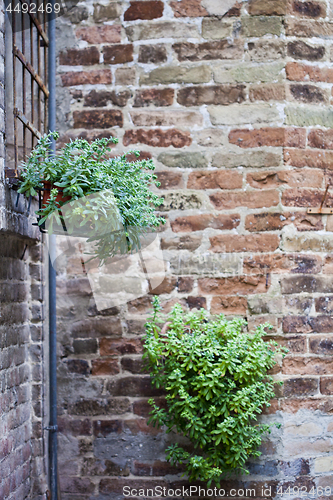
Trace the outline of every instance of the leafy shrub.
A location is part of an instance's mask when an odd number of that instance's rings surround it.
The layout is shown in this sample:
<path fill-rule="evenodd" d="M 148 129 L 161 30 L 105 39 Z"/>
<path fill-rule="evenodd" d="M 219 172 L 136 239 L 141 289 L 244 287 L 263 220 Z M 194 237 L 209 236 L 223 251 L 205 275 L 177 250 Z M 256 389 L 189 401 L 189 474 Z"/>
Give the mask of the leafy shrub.
<path fill-rule="evenodd" d="M 257 417 L 274 396 L 273 380 L 266 372 L 275 365 L 274 355 L 287 353 L 286 348 L 279 348 L 276 342 L 265 342 L 263 338 L 268 324 L 258 326 L 253 334 L 244 331 L 245 321 L 241 319 L 228 320 L 222 315 L 209 319 L 207 312 L 203 309 L 185 314 L 179 304 L 175 305 L 161 331 L 159 315 L 160 306 L 157 298 L 154 298 L 154 315 L 146 324 L 145 355 L 154 386 L 166 389 L 167 409 L 159 408 L 151 398 L 150 403 L 153 408 L 150 420 L 155 425 L 166 426 L 168 432 L 175 430 L 190 439 L 194 446 L 194 451 L 190 452 L 175 443 L 167 449 L 167 458 L 173 465 L 185 463 L 190 480 L 202 480 L 219 484 L 220 478 L 235 469 L 247 473 L 246 462 L 250 457 L 257 457 L 261 454 L 257 449 L 261 443 L 263 434 L 270 431 L 270 425 L 256 424 Z"/>
<path fill-rule="evenodd" d="M 58 190 L 61 189 L 64 197 L 69 196 L 72 204 L 76 200 L 88 197 L 80 203 L 76 203 L 71 216 L 71 225 L 84 226 L 96 235 L 89 241 L 96 241 L 96 254 L 102 262 L 117 251 L 121 253 L 140 248 L 139 236 L 148 228 L 153 228 L 166 221 L 155 215 L 155 210 L 163 201 L 159 196 L 150 191 L 150 186 L 157 185 L 156 176 L 151 173 L 155 168 L 152 160 L 140 160 L 129 162 L 126 154 L 112 158 L 107 157 L 110 151 L 109 144 L 118 142 L 117 138 L 98 139 L 90 143 L 82 139 L 76 139 L 68 143 L 54 156 L 49 154 L 51 138 L 56 139 L 60 136 L 54 131 L 40 139 L 22 168 L 19 192 L 34 196 L 38 189 L 43 189 L 45 181 L 53 186 L 50 197 L 38 213 L 40 217 L 39 224 L 43 223 L 54 214 L 58 223 L 60 223 L 58 210 L 62 204 L 57 201 Z M 115 208 L 120 220 L 115 223 Z M 138 157 L 140 153 L 133 152 Z"/>

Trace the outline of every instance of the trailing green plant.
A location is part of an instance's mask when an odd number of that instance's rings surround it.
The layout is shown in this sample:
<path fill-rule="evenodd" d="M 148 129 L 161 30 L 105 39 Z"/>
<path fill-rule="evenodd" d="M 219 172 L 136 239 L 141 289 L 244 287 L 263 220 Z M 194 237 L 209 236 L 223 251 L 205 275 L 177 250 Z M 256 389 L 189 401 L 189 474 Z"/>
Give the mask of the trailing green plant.
<path fill-rule="evenodd" d="M 153 384 L 158 388 L 165 388 L 167 408 L 161 408 L 150 398 L 152 409 L 150 420 L 154 425 L 166 426 L 167 432 L 174 430 L 191 440 L 194 452 L 187 450 L 177 444 L 173 444 L 166 450 L 168 459 L 173 465 L 186 463 L 186 471 L 190 480 L 201 480 L 219 485 L 220 480 L 234 470 L 247 473 L 246 463 L 249 458 L 260 456 L 259 446 L 265 433 L 270 432 L 271 425 L 257 423 L 257 418 L 265 406 L 270 406 L 270 401 L 274 396 L 274 386 L 272 378 L 267 371 L 275 365 L 275 356 L 280 353 L 284 356 L 287 350 L 279 347 L 276 342 L 263 340 L 268 324 L 259 325 L 253 333 L 244 331 L 245 321 L 241 319 L 228 320 L 222 315 L 210 318 L 205 310 L 184 313 L 180 305 L 176 304 L 162 329 L 159 315 L 160 309 L 159 299 L 155 297 L 153 302 L 154 312 L 146 324 L 145 356 Z"/>
<path fill-rule="evenodd" d="M 38 212 L 40 225 L 49 221 L 49 232 L 52 232 L 53 218 L 57 224 L 61 224 L 62 214 L 59 210 L 65 202 L 57 199 L 60 190 L 64 198 L 69 196 L 72 209 L 71 216 L 67 221 L 69 234 L 76 227 L 84 227 L 91 236 L 88 241 L 95 241 L 96 255 L 102 263 L 117 252 L 126 253 L 140 248 L 140 236 L 147 229 L 156 227 L 165 222 L 163 218 L 156 216 L 155 210 L 164 200 L 150 190 L 151 185 L 160 186 L 152 172 L 155 168 L 152 160 L 142 160 L 130 161 L 126 158 L 129 153 L 110 158 L 108 154 L 111 150 L 109 144 L 118 142 L 116 138 L 98 139 L 90 143 L 82 139 L 76 139 L 68 143 L 55 155 L 50 155 L 51 139 L 57 140 L 60 134 L 51 132 L 39 140 L 26 162 L 22 163 L 22 169 L 19 192 L 33 197 L 48 183 L 53 187 L 49 198 Z M 139 152 L 132 150 L 136 157 L 139 158 Z"/>

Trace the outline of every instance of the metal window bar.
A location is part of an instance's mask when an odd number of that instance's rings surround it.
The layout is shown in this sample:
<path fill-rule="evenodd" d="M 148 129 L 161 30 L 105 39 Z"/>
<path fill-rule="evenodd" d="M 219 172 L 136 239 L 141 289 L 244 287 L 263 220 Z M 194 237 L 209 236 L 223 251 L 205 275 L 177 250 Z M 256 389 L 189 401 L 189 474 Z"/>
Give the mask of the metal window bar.
<path fill-rule="evenodd" d="M 49 95 L 47 74 L 48 70 L 47 65 L 49 41 L 47 34 L 47 19 L 46 6 L 49 0 L 6 0 L 5 4 L 6 12 L 6 80 L 5 84 L 6 100 L 6 176 L 15 180 L 18 176 L 18 168 L 21 162 L 25 160 L 41 136 L 48 131 L 47 126 L 48 101 Z"/>

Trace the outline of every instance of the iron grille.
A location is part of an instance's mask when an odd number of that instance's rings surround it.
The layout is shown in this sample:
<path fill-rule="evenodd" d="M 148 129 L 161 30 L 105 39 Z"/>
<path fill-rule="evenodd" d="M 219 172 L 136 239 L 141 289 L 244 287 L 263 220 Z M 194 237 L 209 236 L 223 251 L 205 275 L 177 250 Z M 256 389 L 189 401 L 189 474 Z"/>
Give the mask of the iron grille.
<path fill-rule="evenodd" d="M 18 167 L 22 161 L 26 159 L 39 138 L 47 131 L 47 105 L 49 94 L 47 86 L 48 76 L 47 62 L 49 41 L 47 34 L 47 18 L 46 5 L 49 0 L 6 0 L 5 4 L 6 14 L 5 37 L 5 86 L 6 118 L 5 140 L 6 152 L 6 177 L 18 178 Z"/>

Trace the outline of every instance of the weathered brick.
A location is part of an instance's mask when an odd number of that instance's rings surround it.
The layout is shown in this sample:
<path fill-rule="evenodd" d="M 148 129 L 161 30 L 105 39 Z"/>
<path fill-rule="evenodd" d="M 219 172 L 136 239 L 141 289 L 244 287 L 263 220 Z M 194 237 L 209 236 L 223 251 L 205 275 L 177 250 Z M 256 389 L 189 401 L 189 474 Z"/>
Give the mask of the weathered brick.
<path fill-rule="evenodd" d="M 271 188 L 283 185 L 287 185 L 291 187 L 306 187 L 319 188 L 323 186 L 324 174 L 316 169 L 301 169 L 297 170 L 264 171 L 248 173 L 246 179 L 250 186 L 261 189 L 262 188 Z"/>
<path fill-rule="evenodd" d="M 305 213 L 296 212 L 286 213 L 288 212 L 278 213 L 270 213 L 253 214 L 246 216 L 245 223 L 245 228 L 251 232 L 264 231 L 269 231 L 281 229 L 286 225 L 293 223 L 299 231 L 318 230 L 323 229 L 323 224 L 321 219 L 316 216 Z"/>
<path fill-rule="evenodd" d="M 295 273 L 311 273 L 315 274 L 321 272 L 322 261 L 320 257 L 316 256 L 291 254 L 287 255 L 283 254 L 274 254 L 272 255 L 257 255 L 246 258 L 244 258 L 244 265 L 243 270 L 247 273 L 265 273 L 263 272 L 280 273 L 288 272 Z"/>
<path fill-rule="evenodd" d="M 315 206 L 319 206 L 323 198 L 324 192 L 320 190 L 314 189 L 314 190 L 298 188 L 288 189 L 283 192 L 282 197 L 282 204 L 286 206 L 301 207 Z"/>
<path fill-rule="evenodd" d="M 163 394 L 163 390 L 152 387 L 151 380 L 149 376 L 136 377 L 134 376 L 127 376 L 114 380 L 110 381 L 108 384 L 107 389 L 112 396 L 135 396 L 139 397 L 160 396 Z"/>
<path fill-rule="evenodd" d="M 220 65 L 214 69 L 214 79 L 216 83 L 252 83 L 265 82 L 280 81 L 282 78 L 282 70 L 284 70 L 285 66 L 284 62 L 280 61 L 279 62 L 267 63 L 262 65 L 245 63 L 229 65 L 225 64 L 224 66 Z"/>
<path fill-rule="evenodd" d="M 74 128 L 83 128 L 88 129 L 103 128 L 101 129 L 109 128 L 115 126 L 123 127 L 123 117 L 121 111 L 117 110 L 110 109 L 106 110 L 94 110 L 74 111 L 73 114 L 74 124 Z"/>
<path fill-rule="evenodd" d="M 126 398 L 93 399 L 81 399 L 81 400 L 71 404 L 69 408 L 69 414 L 76 415 L 89 416 L 108 415 L 110 414 L 114 415 L 118 415 L 123 414 L 130 411 L 130 401 Z"/>
<path fill-rule="evenodd" d="M 209 250 L 216 252 L 251 252 L 255 251 L 268 252 L 275 251 L 279 245 L 279 239 L 278 235 L 264 235 L 260 234 L 256 235 L 228 235 L 224 234 L 210 237 L 211 246 Z"/>
<path fill-rule="evenodd" d="M 195 111 L 175 110 L 170 111 L 168 110 L 159 111 L 149 110 L 132 110 L 130 113 L 131 118 L 135 126 L 144 126 L 149 127 L 164 126 L 168 127 L 173 126 L 188 128 L 197 125 L 202 126 L 203 122 L 203 117 L 200 113 Z"/>
<path fill-rule="evenodd" d="M 238 189 L 242 187 L 242 175 L 238 172 L 227 170 L 220 170 L 216 171 L 203 171 L 193 172 L 189 175 L 187 188 L 192 189 L 218 189 L 216 188 L 225 189 Z"/>
<path fill-rule="evenodd" d="M 77 354 L 93 354 L 97 353 L 97 340 L 95 339 L 87 339 L 83 340 L 75 340 L 73 341 L 73 345 L 74 353 Z"/>
<path fill-rule="evenodd" d="M 118 362 L 114 360 L 96 359 L 97 360 L 92 360 L 92 372 L 91 372 L 93 376 L 109 376 L 118 374 L 120 370 L 118 364 Z"/>
<path fill-rule="evenodd" d="M 251 85 L 250 89 L 249 94 L 250 101 L 254 102 L 255 101 L 267 101 L 271 100 L 280 101 L 284 100 L 286 96 L 285 86 L 282 84 L 277 83 L 277 84 L 272 83 L 272 84 Z"/>
<path fill-rule="evenodd" d="M 284 149 L 284 161 L 286 165 L 290 165 L 301 168 L 304 167 L 308 167 L 321 168 L 326 169 L 333 170 L 333 152 L 327 151 L 323 151 L 319 152 L 314 150 Z"/>
<path fill-rule="evenodd" d="M 109 21 L 113 19 L 117 19 L 120 16 L 121 12 L 121 7 L 120 3 L 112 2 L 110 3 L 105 5 L 96 3 L 94 5 L 93 18 L 95 22 L 102 22 Z"/>
<path fill-rule="evenodd" d="M 220 153 L 216 153 L 213 157 L 212 162 L 212 166 L 217 168 L 226 167 L 224 168 L 233 167 L 237 167 L 241 166 L 254 168 L 255 167 L 264 167 L 266 168 L 279 166 L 281 161 L 281 155 L 279 154 L 263 151 L 248 151 L 245 153 L 230 153 L 226 154 Z"/>
<path fill-rule="evenodd" d="M 116 69 L 115 76 L 115 81 L 116 85 L 126 85 L 126 86 L 135 84 L 136 78 L 136 71 L 134 67 L 127 68 L 125 67 L 121 67 Z"/>
<path fill-rule="evenodd" d="M 311 0 L 312 1 L 306 1 L 294 0 L 291 5 L 291 12 L 296 15 L 299 15 L 303 17 L 317 18 L 320 17 L 326 17 L 326 6 L 324 3 Z"/>
<path fill-rule="evenodd" d="M 87 94 L 85 95 L 84 100 L 84 106 L 95 107 L 101 107 L 106 106 L 110 102 L 115 105 L 122 107 L 126 105 L 132 94 L 128 91 L 122 91 L 120 92 L 101 90 L 102 91 L 92 90 Z"/>
<path fill-rule="evenodd" d="M 245 85 L 216 85 L 214 86 L 207 86 L 185 87 L 179 90 L 177 96 L 177 102 L 184 106 L 200 106 L 204 104 L 225 105 L 233 103 L 242 103 L 245 99 Z"/>
<path fill-rule="evenodd" d="M 132 0 L 130 3 L 130 7 L 125 11 L 124 16 L 124 21 L 145 20 L 150 20 L 162 17 L 164 8 L 163 2 L 159 0 L 152 0 L 142 1 Z"/>
<path fill-rule="evenodd" d="M 119 319 L 115 317 L 96 317 L 82 320 L 75 322 L 71 325 L 70 331 L 73 338 L 79 338 L 83 339 L 88 338 L 96 338 L 100 336 L 112 336 L 117 337 L 122 334 L 122 328 L 121 323 Z"/>
<path fill-rule="evenodd" d="M 167 250 L 167 249 L 172 250 L 188 250 L 193 251 L 197 249 L 201 244 L 202 237 L 198 236 L 186 235 L 187 236 L 182 236 L 175 238 L 168 238 L 170 239 L 162 238 L 161 241 L 161 248 Z"/>
<path fill-rule="evenodd" d="M 76 359 L 68 359 L 70 360 L 66 360 L 66 364 L 69 371 L 69 372 L 83 375 L 87 375 L 90 373 L 90 369 L 88 361 L 84 360 Z"/>
<path fill-rule="evenodd" d="M 245 315 L 247 308 L 247 301 L 245 297 L 229 296 L 214 296 L 212 299 L 210 312 L 213 314 L 223 314 L 230 315 L 228 314 L 239 315 Z"/>
<path fill-rule="evenodd" d="M 152 39 L 175 38 L 197 38 L 199 34 L 197 26 L 189 23 L 175 23 L 173 19 L 172 21 L 163 21 L 151 23 L 140 23 L 126 28 L 126 35 L 130 41 L 134 41 Z"/>
<path fill-rule="evenodd" d="M 116 45 L 104 46 L 103 49 L 103 56 L 105 64 L 122 64 L 133 61 L 133 44 L 114 44 Z"/>
<path fill-rule="evenodd" d="M 199 278 L 198 283 L 200 292 L 204 294 L 223 295 L 244 295 L 256 293 L 264 293 L 267 291 L 266 286 L 266 276 L 261 276 L 257 275 L 255 276 L 240 276 L 228 278 Z"/>
<path fill-rule="evenodd" d="M 179 1 L 171 1 L 170 5 L 173 10 L 175 17 L 198 17 L 207 16 L 208 14 L 207 10 L 201 6 L 201 0 L 181 0 Z"/>
<path fill-rule="evenodd" d="M 240 222 L 240 218 L 239 214 L 224 215 L 203 214 L 195 215 L 183 217 L 179 217 L 172 221 L 171 220 L 171 225 L 173 232 L 187 232 L 198 231 L 203 230 L 209 227 L 211 228 L 225 230 L 232 229 L 238 226 Z"/>
<path fill-rule="evenodd" d="M 282 393 L 284 397 L 290 397 L 295 396 L 300 397 L 307 396 L 311 396 L 315 395 L 318 391 L 318 378 L 313 378 L 307 377 L 309 378 L 293 378 L 288 380 L 284 380 L 284 383 L 282 387 Z"/>
<path fill-rule="evenodd" d="M 280 36 L 282 32 L 282 21 L 281 17 L 277 16 L 272 16 L 268 17 L 262 16 L 256 16 L 254 17 L 244 17 L 242 20 L 242 35 L 249 37 L 260 37 L 268 34 Z"/>
<path fill-rule="evenodd" d="M 285 57 L 285 45 L 284 41 L 280 40 L 268 40 L 264 39 L 253 42 L 248 42 L 248 53 L 252 61 L 256 61 L 261 62 L 265 61 L 281 59 Z"/>
<path fill-rule="evenodd" d="M 330 355 L 331 357 L 333 350 L 333 339 L 329 336 L 324 337 L 320 336 L 313 336 L 315 337 L 310 337 L 309 342 L 309 348 L 311 353 L 313 353 L 323 355 Z"/>
<path fill-rule="evenodd" d="M 183 84 L 190 83 L 197 84 L 210 82 L 211 76 L 211 70 L 209 66 L 200 66 L 185 68 L 181 66 L 165 66 L 152 70 L 148 75 L 143 75 L 140 79 L 140 84 L 144 85 L 165 84 L 179 83 Z"/>
<path fill-rule="evenodd" d="M 174 96 L 174 89 L 170 88 L 163 89 L 148 89 L 138 90 L 135 95 L 133 107 L 142 107 L 149 106 L 151 103 L 155 106 L 168 106 L 172 105 Z"/>
<path fill-rule="evenodd" d="M 331 22 L 329 22 L 318 20 L 306 20 L 294 18 L 285 18 L 285 34 L 288 36 L 305 37 L 305 38 L 309 36 L 309 33 L 311 33 L 312 37 L 323 37 L 321 38 L 331 37 L 333 33 L 333 27 Z"/>
<path fill-rule="evenodd" d="M 320 392 L 325 395 L 333 395 L 333 377 L 331 376 L 327 376 L 329 377 L 321 377 L 320 382 Z"/>
<path fill-rule="evenodd" d="M 326 314 L 331 314 L 333 311 L 333 306 L 332 302 L 333 298 L 331 297 L 319 297 L 315 299 L 315 306 L 316 312 L 320 312 Z"/>
<path fill-rule="evenodd" d="M 188 293 L 192 291 L 193 290 L 194 280 L 193 278 L 187 277 L 179 277 L 177 283 L 178 292 L 183 293 Z"/>
<path fill-rule="evenodd" d="M 270 123 L 279 120 L 278 112 L 278 108 L 267 103 L 255 104 L 250 104 L 240 106 L 237 104 L 231 104 L 228 109 L 228 114 L 223 107 L 213 105 L 208 107 L 208 111 L 210 116 L 211 121 L 214 126 L 219 125 L 233 125 L 233 126 L 252 123 L 253 124 L 258 123 Z"/>
<path fill-rule="evenodd" d="M 100 355 L 103 356 L 114 356 L 114 357 L 125 354 L 138 354 L 142 353 L 142 342 L 138 339 L 126 339 L 116 340 L 105 338 L 100 339 Z"/>
<path fill-rule="evenodd" d="M 88 47 L 80 49 L 68 49 L 64 52 L 60 52 L 59 61 L 61 65 L 67 65 L 71 66 L 82 65 L 87 66 L 99 63 L 99 51 L 97 47 L 91 46 L 93 47 Z"/>
<path fill-rule="evenodd" d="M 203 19 L 202 24 L 202 37 L 206 39 L 213 40 L 219 40 L 223 39 L 227 37 L 231 37 L 234 29 L 234 24 L 233 20 L 223 18 L 219 18 L 211 17 L 206 19 Z"/>
<path fill-rule="evenodd" d="M 165 46 L 160 44 L 155 45 L 141 45 L 139 48 L 138 62 L 147 64 L 151 63 L 156 64 L 164 62 L 167 60 L 167 51 Z"/>
<path fill-rule="evenodd" d="M 186 42 L 177 43 L 172 46 L 177 54 L 179 61 L 196 61 L 220 59 L 240 59 L 243 53 L 243 45 L 238 41 L 231 42 L 226 39 L 224 40 L 214 41 L 197 44 Z"/>
<path fill-rule="evenodd" d="M 177 282 L 176 278 L 172 277 L 167 277 L 163 279 L 163 280 L 159 285 L 152 289 L 151 294 L 153 294 L 157 295 L 170 293 L 176 288 Z"/>
<path fill-rule="evenodd" d="M 145 364 L 142 359 L 127 357 L 123 357 L 121 360 L 121 365 L 123 370 L 128 371 L 133 374 L 138 374 L 147 373 L 147 370 L 144 370 L 145 366 Z"/>
<path fill-rule="evenodd" d="M 279 203 L 279 193 L 275 190 L 270 190 L 264 191 L 250 191 L 244 192 L 244 191 L 228 193 L 226 192 L 219 192 L 209 195 L 210 200 L 216 209 L 235 209 L 233 208 L 244 206 L 248 208 L 261 208 L 275 206 Z"/>
<path fill-rule="evenodd" d="M 176 173 L 168 171 L 163 171 L 165 172 L 156 172 L 157 180 L 161 185 L 160 184 L 160 189 L 171 189 L 176 187 L 179 188 L 183 187 L 183 181 L 182 174 L 180 173 Z"/>
<path fill-rule="evenodd" d="M 209 165 L 207 159 L 203 153 L 199 152 L 184 152 L 168 153 L 164 152 L 158 155 L 158 161 L 169 167 L 188 168 L 205 168 Z"/>
<path fill-rule="evenodd" d="M 253 129 L 242 129 L 232 130 L 229 134 L 229 142 L 243 148 L 269 146 L 278 147 L 276 146 L 296 147 L 305 148 L 306 136 L 306 128 L 288 128 L 266 127 L 267 128 Z"/>
<path fill-rule="evenodd" d="M 314 47 L 302 41 L 295 41 L 293 42 L 289 42 L 287 46 L 287 50 L 288 56 L 292 57 L 295 59 L 306 59 L 310 61 L 315 61 L 319 60 L 323 58 L 325 54 L 325 47 L 323 46 Z"/>
<path fill-rule="evenodd" d="M 286 75 L 289 80 L 298 81 L 306 81 L 307 79 L 311 81 L 333 83 L 333 69 L 329 68 L 322 68 L 294 62 L 288 62 L 286 66 Z"/>
<path fill-rule="evenodd" d="M 282 373 L 292 375 L 296 373 L 300 375 L 324 375 L 328 374 L 332 371 L 329 359 L 314 358 L 294 357 L 288 357 L 283 360 L 282 367 Z"/>
<path fill-rule="evenodd" d="M 311 147 L 321 149 L 326 149 L 333 150 L 333 131 L 331 130 L 323 130 L 318 129 L 314 130 L 310 130 L 308 137 L 308 143 L 309 147 Z"/>
<path fill-rule="evenodd" d="M 281 281 L 281 290 L 283 294 L 291 294 L 308 292 L 309 293 L 313 293 L 317 292 L 322 293 L 333 293 L 333 281 L 331 277 L 321 276 L 293 276 L 291 277 L 284 277 Z"/>
<path fill-rule="evenodd" d="M 287 0 L 269 0 L 271 1 L 263 0 L 251 0 L 249 3 L 248 10 L 250 15 L 275 15 L 279 16 L 281 15 L 285 15 L 287 11 Z"/>
<path fill-rule="evenodd" d="M 92 85 L 99 84 L 112 84 L 112 75 L 110 69 L 104 70 L 98 70 L 84 71 L 68 72 L 61 74 L 62 86 L 72 86 L 88 84 Z"/>
<path fill-rule="evenodd" d="M 68 434 L 74 436 L 88 436 L 92 434 L 92 423 L 90 419 L 86 419 L 82 420 L 78 419 L 74 419 L 67 417 L 60 417 L 58 420 L 59 432 L 64 434 Z"/>
<path fill-rule="evenodd" d="M 134 130 L 127 130 L 124 135 L 123 139 L 123 143 L 126 147 L 131 144 L 141 143 L 150 145 L 154 147 L 167 147 L 172 146 L 176 148 L 181 148 L 185 146 L 189 146 L 191 144 L 192 140 L 188 132 L 183 132 L 179 130 L 175 129 L 170 129 L 165 131 L 160 129 L 151 130 L 138 129 Z"/>
<path fill-rule="evenodd" d="M 191 309 L 196 309 L 200 310 L 202 308 L 207 309 L 206 297 L 189 296 L 186 298 L 186 302 L 190 310 Z"/>
<path fill-rule="evenodd" d="M 78 28 L 76 31 L 76 36 L 92 44 L 113 43 L 121 43 L 121 25 L 104 25 L 102 26 L 93 26 Z"/>
<path fill-rule="evenodd" d="M 306 103 L 328 103 L 328 96 L 326 92 L 318 87 L 311 85 L 292 84 L 289 88 L 290 92 L 294 99 Z"/>

